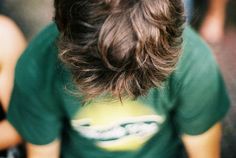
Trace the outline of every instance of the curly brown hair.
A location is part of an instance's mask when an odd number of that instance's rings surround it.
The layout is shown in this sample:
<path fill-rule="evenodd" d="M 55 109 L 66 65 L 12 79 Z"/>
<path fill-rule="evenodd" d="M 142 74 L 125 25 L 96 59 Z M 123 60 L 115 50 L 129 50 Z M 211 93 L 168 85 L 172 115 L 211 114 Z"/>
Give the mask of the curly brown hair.
<path fill-rule="evenodd" d="M 60 50 L 60 58 L 70 69 L 79 91 L 83 96 L 86 102 L 104 93 L 108 93 L 116 97 L 128 96 L 134 98 L 145 95 L 151 87 L 159 87 L 173 71 L 181 53 L 183 25 L 185 20 L 182 0 L 55 0 L 55 20 L 60 32 L 59 46 Z"/>

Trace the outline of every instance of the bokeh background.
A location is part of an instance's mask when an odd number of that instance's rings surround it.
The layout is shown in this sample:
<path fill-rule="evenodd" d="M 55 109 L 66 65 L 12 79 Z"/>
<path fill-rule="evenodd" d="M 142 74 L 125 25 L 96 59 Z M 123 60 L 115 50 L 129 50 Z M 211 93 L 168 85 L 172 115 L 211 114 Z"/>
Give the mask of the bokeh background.
<path fill-rule="evenodd" d="M 236 145 L 236 10 L 236 0 L 229 0 L 227 11 L 225 30 L 225 35 L 223 39 L 219 44 L 211 46 L 220 66 L 222 72 L 228 89 L 231 100 L 232 106 L 230 110 L 223 123 L 224 129 L 222 144 L 222 158 L 236 158 L 236 151 L 235 153 Z M 0 0 L 0 9 L 1 13 L 6 15 L 12 18 L 19 25 L 26 37 L 28 41 L 29 41 L 45 26 L 52 21 L 53 17 L 53 0 Z M 206 0 L 196 0 L 194 9 L 193 14 L 193 19 L 190 24 L 196 29 L 198 29 L 205 14 L 207 6 Z"/>

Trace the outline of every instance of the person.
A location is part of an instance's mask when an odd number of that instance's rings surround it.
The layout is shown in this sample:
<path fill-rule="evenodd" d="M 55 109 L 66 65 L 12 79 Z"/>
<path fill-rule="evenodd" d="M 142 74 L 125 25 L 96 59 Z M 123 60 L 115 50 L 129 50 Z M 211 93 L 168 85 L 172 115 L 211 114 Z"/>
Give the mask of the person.
<path fill-rule="evenodd" d="M 190 158 L 218 158 L 220 154 L 221 122 L 229 107 L 229 99 L 217 64 L 210 50 L 194 31 L 188 27 L 184 29 L 184 12 L 182 0 L 170 0 L 166 1 L 152 0 L 103 0 L 99 1 L 85 0 L 55 0 L 55 22 L 46 27 L 29 45 L 17 64 L 15 83 L 8 114 L 8 119 L 27 142 L 27 153 L 29 158 L 75 158 L 79 157 L 84 158 L 119 158 L 152 158 L 157 156 L 163 158 L 184 157 L 186 151 Z"/>
<path fill-rule="evenodd" d="M 14 71 L 17 60 L 23 51 L 26 46 L 26 41 L 23 35 L 19 29 L 13 21 L 6 17 L 0 14 L 0 44 L 1 42 L 0 49 L 0 90 L 1 88 L 0 97 L 0 153 L 0 158 L 19 158 L 23 156 L 21 149 L 15 147 L 21 142 L 21 138 L 17 132 L 7 120 L 5 115 L 8 108 L 10 98 L 14 80 Z"/>
<path fill-rule="evenodd" d="M 226 12 L 226 8 L 228 0 L 210 0 L 208 10 L 204 19 L 202 23 L 199 31 L 202 37 L 208 42 L 214 44 L 219 43 L 222 39 L 224 35 L 225 17 Z"/>
<path fill-rule="evenodd" d="M 208 42 L 212 44 L 215 44 L 221 41 L 224 35 L 225 16 L 226 12 L 226 8 L 228 0 L 209 0 L 208 2 L 208 6 L 205 17 L 203 19 L 202 23 L 200 27 L 199 32 L 204 39 Z M 188 21 L 190 22 L 194 15 L 193 12 L 193 0 L 187 0 L 183 1 L 185 2 L 186 13 Z"/>

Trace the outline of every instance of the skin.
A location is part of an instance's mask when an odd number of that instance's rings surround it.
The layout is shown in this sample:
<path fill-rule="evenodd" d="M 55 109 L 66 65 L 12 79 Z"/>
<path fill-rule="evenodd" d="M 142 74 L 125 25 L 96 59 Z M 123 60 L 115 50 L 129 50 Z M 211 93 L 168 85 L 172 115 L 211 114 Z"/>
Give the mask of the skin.
<path fill-rule="evenodd" d="M 221 136 L 222 134 L 221 125 L 219 122 L 206 132 L 200 135 L 194 136 L 187 135 L 183 135 L 182 140 L 184 144 L 188 154 L 189 158 L 220 158 L 220 152 Z"/>
<path fill-rule="evenodd" d="M 213 44 L 216 43 L 220 42 L 224 34 L 225 13 L 226 10 L 227 0 L 210 0 L 209 8 L 201 26 L 200 31 L 201 36 L 208 42 Z"/>
<path fill-rule="evenodd" d="M 59 158 L 60 156 L 60 141 L 58 140 L 56 140 L 51 143 L 47 145 L 40 146 L 31 144 L 28 143 L 27 146 L 27 152 L 28 158 L 43 158 L 41 157 L 46 158 Z"/>
<path fill-rule="evenodd" d="M 26 41 L 23 35 L 15 23 L 8 18 L 0 15 L 0 44 L 0 87 L 1 91 L 0 96 L 0 100 L 2 104 L 4 111 L 7 112 L 7 110 L 12 90 L 13 86 L 14 78 L 14 71 L 17 60 L 25 48 L 26 46 Z M 8 148 L 17 145 L 21 140 L 20 136 L 12 126 L 7 120 L 4 120 L 0 122 L 0 132 L 1 130 L 0 139 L 0 150 Z"/>
<path fill-rule="evenodd" d="M 220 158 L 220 149 L 221 131 L 221 127 L 220 123 L 218 123 L 215 125 L 210 129 L 204 133 L 200 135 L 194 136 L 187 135 L 183 135 L 182 140 L 184 144 L 188 154 L 189 158 Z M 59 158 L 60 150 L 60 142 L 59 140 L 55 140 L 55 141 L 47 145 L 41 146 L 30 144 L 27 145 L 28 151 L 28 158 L 42 158 L 40 157 L 49 158 Z"/>

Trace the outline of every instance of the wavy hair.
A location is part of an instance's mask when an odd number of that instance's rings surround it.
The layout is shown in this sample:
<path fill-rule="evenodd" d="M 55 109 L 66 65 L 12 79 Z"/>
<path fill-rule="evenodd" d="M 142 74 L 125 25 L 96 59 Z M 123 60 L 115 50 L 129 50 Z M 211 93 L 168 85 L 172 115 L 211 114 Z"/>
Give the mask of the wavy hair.
<path fill-rule="evenodd" d="M 108 93 L 115 97 L 120 97 L 127 96 L 134 98 L 145 95 L 151 87 L 159 87 L 164 82 L 174 69 L 181 53 L 183 25 L 185 20 L 182 0 L 55 0 L 55 21 L 60 31 L 59 46 L 60 52 L 59 54 L 60 58 L 71 71 L 79 92 L 83 95 L 85 102 L 104 93 Z"/>

